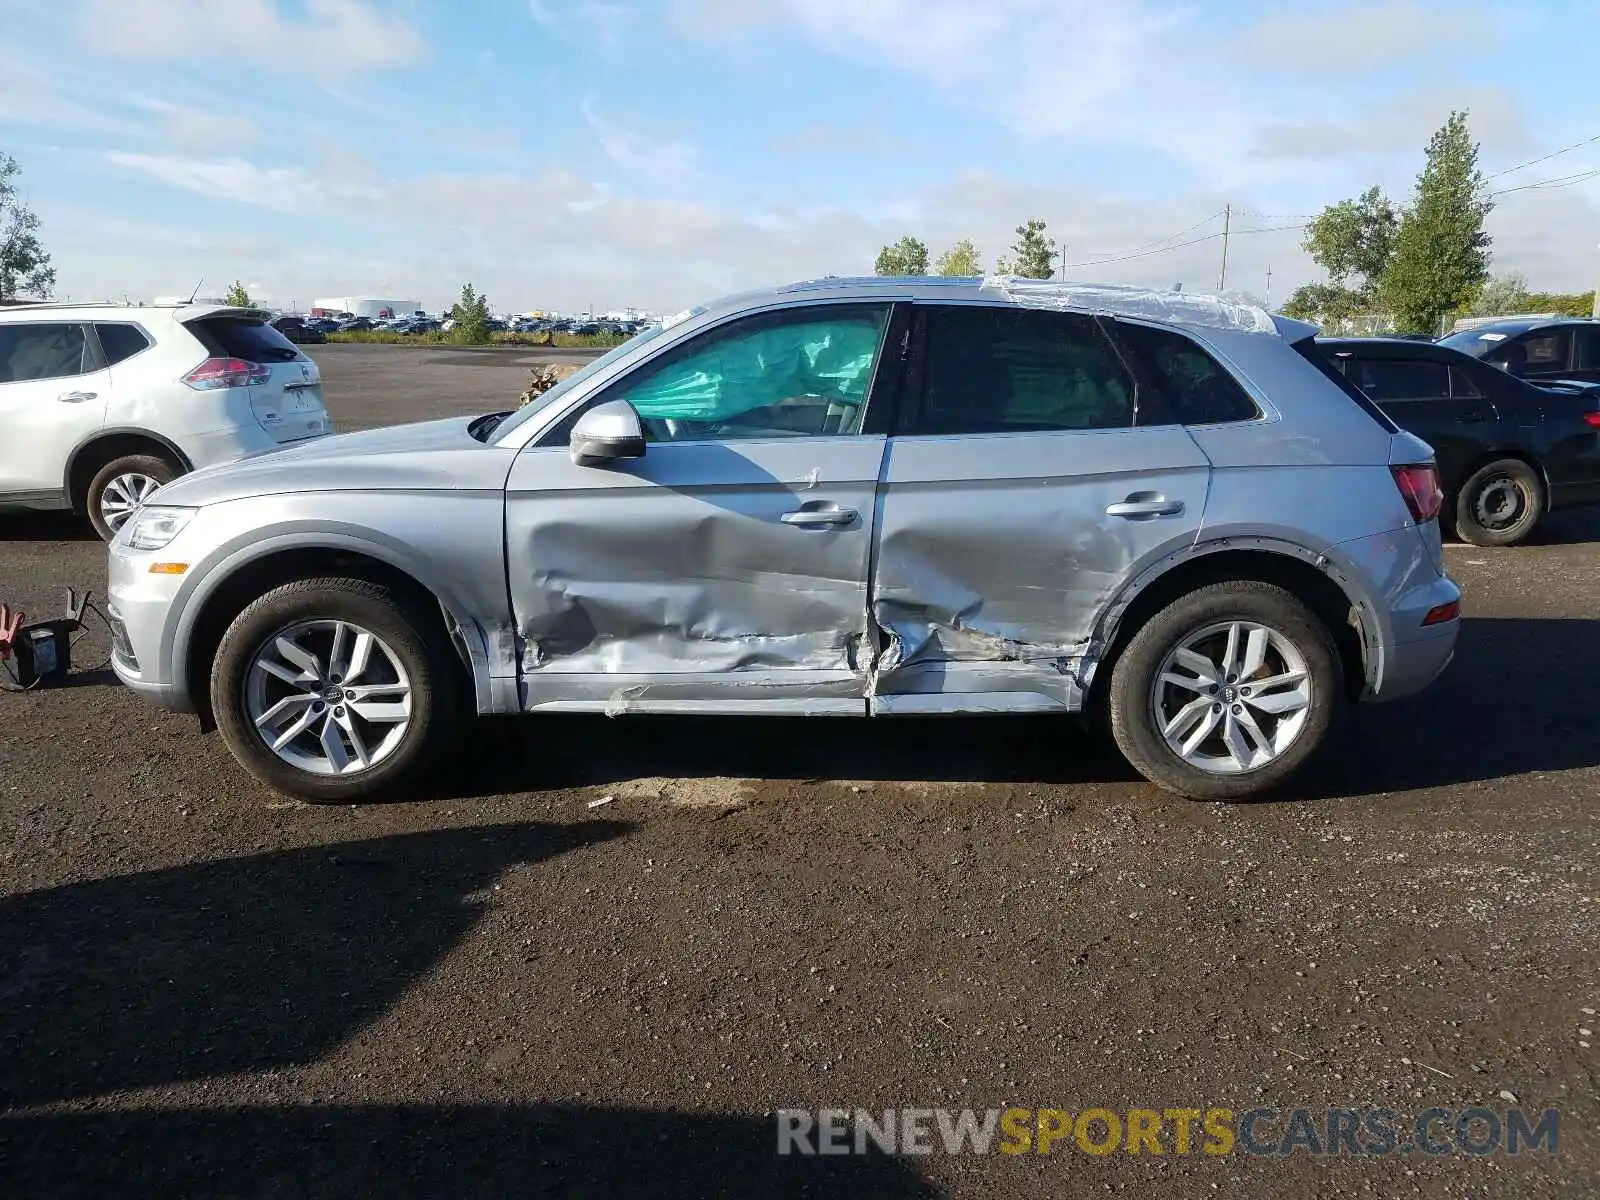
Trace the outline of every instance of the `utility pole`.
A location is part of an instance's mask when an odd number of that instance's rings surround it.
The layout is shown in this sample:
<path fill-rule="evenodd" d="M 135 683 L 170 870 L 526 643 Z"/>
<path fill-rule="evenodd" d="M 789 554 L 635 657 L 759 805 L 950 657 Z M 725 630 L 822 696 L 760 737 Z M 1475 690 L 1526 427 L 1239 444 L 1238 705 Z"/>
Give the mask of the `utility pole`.
<path fill-rule="evenodd" d="M 1067 269 L 1067 247 L 1064 241 L 1060 247 L 1061 253 L 1061 264 L 1060 277 L 1062 281 L 1066 281 Z"/>
<path fill-rule="evenodd" d="M 1270 310 L 1271 306 L 1272 284 L 1272 271 L 1269 263 L 1266 269 L 1266 307 Z"/>
<path fill-rule="evenodd" d="M 1229 241 L 1231 226 L 1231 204 L 1227 204 L 1224 211 L 1224 228 L 1222 232 L 1222 257 L 1218 288 L 1219 293 L 1225 292 L 1226 286 L 1226 276 Z"/>

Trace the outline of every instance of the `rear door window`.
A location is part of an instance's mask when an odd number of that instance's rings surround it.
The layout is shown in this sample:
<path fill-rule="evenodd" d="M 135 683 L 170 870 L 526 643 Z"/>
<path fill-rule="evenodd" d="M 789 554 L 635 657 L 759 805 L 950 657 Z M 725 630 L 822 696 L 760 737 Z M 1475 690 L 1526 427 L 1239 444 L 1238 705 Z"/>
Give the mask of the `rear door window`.
<path fill-rule="evenodd" d="M 151 343 L 145 333 L 137 325 L 122 323 L 96 323 L 95 329 L 107 365 L 115 365 L 148 348 Z"/>
<path fill-rule="evenodd" d="M 1237 382 L 1208 352 L 1183 334 L 1128 322 L 1117 322 L 1116 335 L 1154 376 L 1157 384 L 1176 420 L 1185 425 L 1203 425 L 1253 420 L 1261 415 L 1255 403 Z M 1149 420 L 1141 408 L 1141 425 Z"/>
<path fill-rule="evenodd" d="M 55 322 L 51 323 L 0 323 L 0 383 L 25 382 L 78 376 L 96 370 L 98 366 L 84 326 L 76 323 Z"/>
<path fill-rule="evenodd" d="M 300 351 L 281 333 L 263 321 L 225 317 L 208 317 L 187 324 L 213 355 L 236 358 L 255 363 L 272 363 L 293 361 L 301 357 Z"/>
<path fill-rule="evenodd" d="M 1450 397 L 1450 370 L 1448 364 L 1425 360 L 1379 359 L 1356 359 L 1351 366 L 1348 374 L 1371 398 L 1380 403 L 1388 401 L 1446 399 Z"/>
<path fill-rule="evenodd" d="M 1004 307 L 945 305 L 924 308 L 922 386 L 905 416 L 901 433 L 928 435 L 1011 433 L 1127 428 L 1133 424 L 1134 384 L 1093 319 L 1074 314 Z"/>

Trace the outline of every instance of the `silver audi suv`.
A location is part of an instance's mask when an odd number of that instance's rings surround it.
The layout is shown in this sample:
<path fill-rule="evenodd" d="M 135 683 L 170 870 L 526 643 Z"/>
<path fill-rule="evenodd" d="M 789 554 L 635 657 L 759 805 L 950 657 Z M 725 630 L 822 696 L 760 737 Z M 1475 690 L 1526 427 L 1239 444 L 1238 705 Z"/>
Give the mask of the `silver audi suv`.
<path fill-rule="evenodd" d="M 116 671 L 127 684 L 167 708 L 197 712 L 252 774 L 280 791 L 326 803 L 384 797 L 446 758 L 465 714 L 575 712 L 895 717 L 979 713 L 1086 713 L 1150 781 L 1191 798 L 1234 799 L 1281 785 L 1322 746 L 1343 703 L 1397 699 L 1429 685 L 1452 658 L 1461 596 L 1442 565 L 1439 481 L 1429 446 L 1399 430 L 1321 357 L 1310 326 L 1209 297 L 1021 279 L 826 279 L 731 297 L 645 330 L 521 410 L 347 434 L 193 473 L 164 486 L 119 532 L 109 551 Z"/>

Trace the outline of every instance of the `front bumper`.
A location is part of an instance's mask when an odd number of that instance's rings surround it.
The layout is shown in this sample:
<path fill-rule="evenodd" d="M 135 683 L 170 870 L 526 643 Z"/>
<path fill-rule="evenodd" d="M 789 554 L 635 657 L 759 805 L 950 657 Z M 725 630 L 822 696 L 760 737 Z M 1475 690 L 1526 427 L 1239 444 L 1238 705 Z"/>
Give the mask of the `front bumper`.
<path fill-rule="evenodd" d="M 167 710 L 183 712 L 194 711 L 184 680 L 174 677 L 170 664 L 171 631 L 169 627 L 175 613 L 173 600 L 182 583 L 182 576 L 150 575 L 148 566 L 162 555 L 130 551 L 113 541 L 108 553 L 108 613 L 113 628 L 112 668 L 122 682 L 145 699 Z"/>

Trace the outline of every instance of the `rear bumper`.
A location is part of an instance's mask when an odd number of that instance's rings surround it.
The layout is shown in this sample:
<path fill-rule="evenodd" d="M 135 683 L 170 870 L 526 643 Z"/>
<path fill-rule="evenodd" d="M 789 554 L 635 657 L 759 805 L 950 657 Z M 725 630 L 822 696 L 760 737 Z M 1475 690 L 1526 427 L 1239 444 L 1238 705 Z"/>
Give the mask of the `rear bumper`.
<path fill-rule="evenodd" d="M 1436 681 L 1453 659 L 1460 623 L 1456 620 L 1439 626 L 1436 634 L 1419 640 L 1391 645 L 1384 649 L 1380 681 L 1375 689 L 1371 689 L 1365 699 L 1370 702 L 1387 702 L 1413 695 L 1426 689 Z"/>

